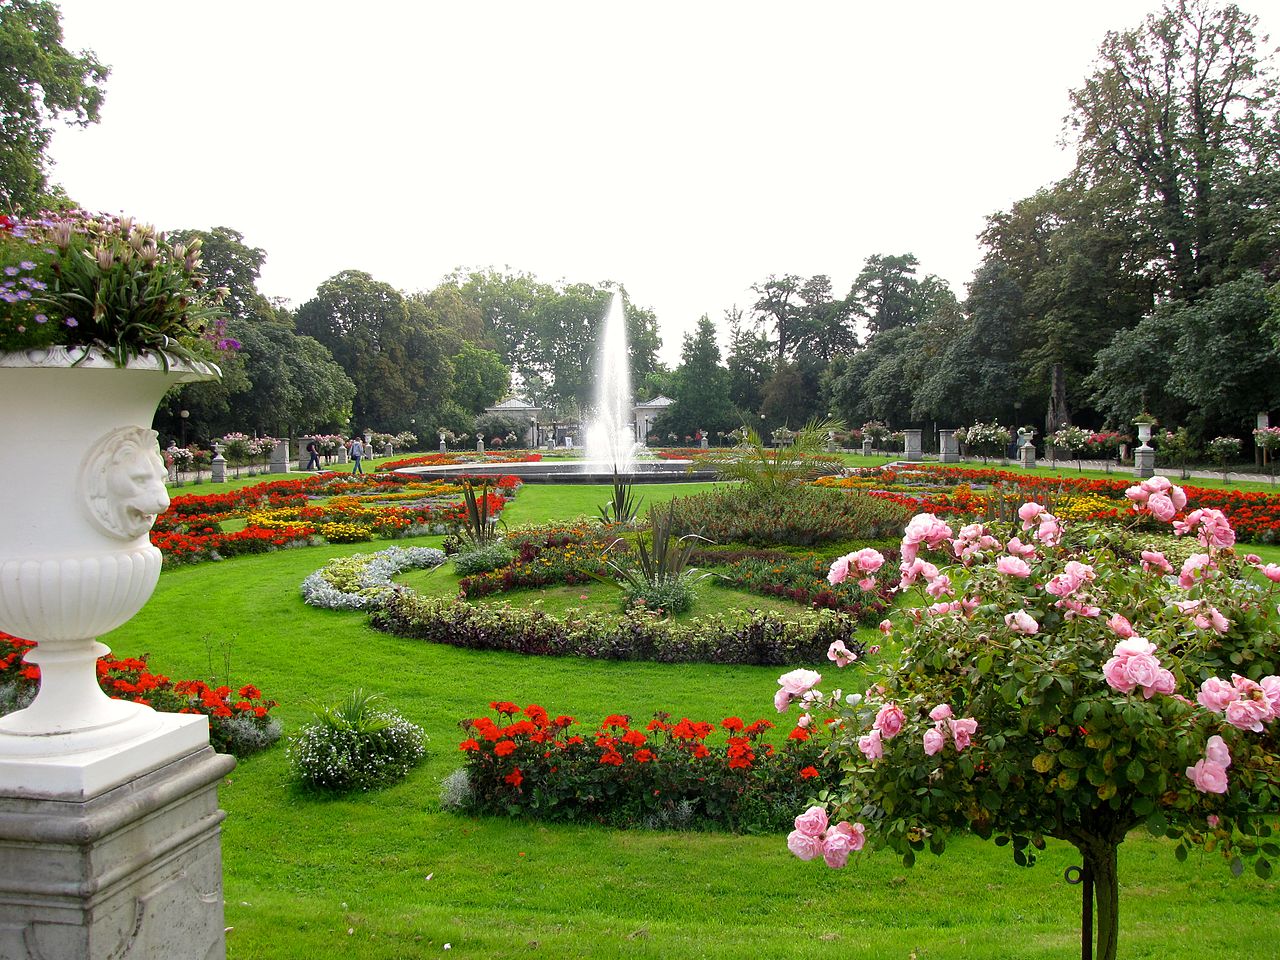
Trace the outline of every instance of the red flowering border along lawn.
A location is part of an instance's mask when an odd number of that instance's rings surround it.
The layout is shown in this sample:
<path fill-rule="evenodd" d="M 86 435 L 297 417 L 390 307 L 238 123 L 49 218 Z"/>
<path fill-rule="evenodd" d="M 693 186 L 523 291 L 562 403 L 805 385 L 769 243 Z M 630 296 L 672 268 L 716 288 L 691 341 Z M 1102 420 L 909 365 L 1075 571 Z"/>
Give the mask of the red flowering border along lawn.
<path fill-rule="evenodd" d="M 1019 496 L 1026 494 L 1048 495 L 1064 489 L 1079 494 L 1092 494 L 1116 501 L 1116 508 L 1090 514 L 1089 519 L 1106 520 L 1132 516 L 1131 504 L 1124 498 L 1124 491 L 1135 482 L 1130 478 L 1113 480 L 1030 475 L 1001 470 L 926 466 L 867 468 L 856 471 L 855 478 L 877 480 L 887 486 L 908 481 L 958 487 L 976 482 L 1009 486 Z M 1187 510 L 1206 508 L 1218 509 L 1227 515 L 1242 542 L 1280 543 L 1280 494 L 1204 488 L 1182 484 L 1188 499 Z M 916 509 L 938 514 L 983 515 L 989 499 L 981 493 L 963 488 L 946 494 L 923 490 L 918 494 L 870 490 L 873 495 Z"/>
<path fill-rule="evenodd" d="M 107 656 L 99 659 L 96 664 L 99 685 L 111 698 L 133 701 L 163 712 L 201 714 L 209 718 L 211 742 L 218 751 L 226 752 L 240 740 L 230 725 L 233 720 L 266 730 L 271 721 L 270 710 L 278 705 L 276 700 L 266 700 L 259 689 L 251 685 L 243 685 L 236 691 L 225 685 L 214 688 L 199 680 L 171 680 L 168 676 L 151 672 L 147 658 L 118 658 Z M 39 685 L 40 671 L 39 665 L 23 663 L 23 655 L 34 646 L 33 642 L 0 632 L 0 689 L 9 688 L 19 700 L 34 694 Z"/>
<path fill-rule="evenodd" d="M 531 816 L 542 819 L 596 822 L 618 826 L 678 826 L 698 829 L 723 828 L 741 832 L 780 831 L 792 824 L 787 812 L 817 792 L 815 784 L 831 781 L 837 771 L 825 769 L 821 746 L 807 727 L 795 726 L 779 749 L 765 742 L 765 733 L 775 725 L 763 718 L 748 724 L 738 717 L 725 718 L 717 725 L 659 713 L 642 729 L 632 726 L 631 717 L 617 713 L 606 717 L 589 737 L 570 732 L 578 721 L 566 714 L 552 718 L 543 707 L 496 701 L 489 704 L 498 719 L 485 716 L 461 721 L 469 736 L 461 744 L 472 793 L 471 808 L 478 812 Z"/>
<path fill-rule="evenodd" d="M 358 497 L 394 494 L 412 484 L 423 484 L 421 477 L 384 473 L 362 477 L 330 472 L 261 483 L 226 493 L 174 496 L 169 509 L 158 518 L 151 532 L 151 543 L 161 550 L 167 564 L 197 562 L 247 553 L 257 553 L 329 539 L 344 542 L 372 539 L 376 536 L 391 537 L 417 523 L 453 525 L 465 520 L 465 506 L 460 498 L 407 506 L 361 501 Z M 266 524 L 249 523 L 240 531 L 224 532 L 220 523 L 272 511 L 296 511 L 296 520 Z M 494 477 L 496 491 L 488 495 L 490 513 L 496 516 L 523 482 L 513 476 Z"/>

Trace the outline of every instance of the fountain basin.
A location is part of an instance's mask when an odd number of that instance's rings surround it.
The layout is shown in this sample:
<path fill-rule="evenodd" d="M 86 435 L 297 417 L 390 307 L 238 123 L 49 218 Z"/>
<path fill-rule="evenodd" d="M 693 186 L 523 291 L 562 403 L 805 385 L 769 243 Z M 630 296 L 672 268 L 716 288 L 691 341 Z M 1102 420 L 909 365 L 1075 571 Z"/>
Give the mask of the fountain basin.
<path fill-rule="evenodd" d="M 527 483 L 566 484 L 612 484 L 614 477 L 612 462 L 600 460 L 548 461 L 520 463 L 480 463 L 434 466 L 418 466 L 399 469 L 397 473 L 429 477 L 484 476 L 515 475 Z M 619 472 L 619 477 L 635 483 L 664 483 L 705 482 L 719 480 L 717 470 L 704 466 L 695 468 L 692 460 L 657 460 L 653 461 L 631 461 L 625 473 Z"/>

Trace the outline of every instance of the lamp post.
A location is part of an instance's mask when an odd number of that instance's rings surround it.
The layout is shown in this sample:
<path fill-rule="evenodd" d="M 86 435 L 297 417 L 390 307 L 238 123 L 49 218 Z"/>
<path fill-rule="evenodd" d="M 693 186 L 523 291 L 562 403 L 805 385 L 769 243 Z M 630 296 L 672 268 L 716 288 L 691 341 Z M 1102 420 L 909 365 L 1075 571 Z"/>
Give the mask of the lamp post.
<path fill-rule="evenodd" d="M 530 420 L 531 427 L 529 437 L 529 441 L 530 449 L 536 450 L 538 446 L 538 429 L 536 417 L 531 417 Z"/>
<path fill-rule="evenodd" d="M 185 437 L 187 422 L 190 415 L 188 409 L 183 409 L 179 411 L 181 434 L 180 446 L 186 447 Z"/>

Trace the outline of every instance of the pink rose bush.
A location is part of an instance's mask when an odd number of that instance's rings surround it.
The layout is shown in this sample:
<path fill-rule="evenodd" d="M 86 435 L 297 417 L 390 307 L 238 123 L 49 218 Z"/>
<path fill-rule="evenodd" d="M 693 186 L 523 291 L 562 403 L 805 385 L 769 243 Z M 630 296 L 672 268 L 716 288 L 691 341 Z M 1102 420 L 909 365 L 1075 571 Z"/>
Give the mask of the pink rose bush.
<path fill-rule="evenodd" d="M 953 832 L 968 832 L 1009 845 L 1016 863 L 1029 865 L 1050 838 L 1074 844 L 1097 879 L 1098 940 L 1113 957 L 1117 923 L 1116 849 L 1129 830 L 1145 825 L 1174 839 L 1180 859 L 1195 845 L 1208 845 L 1240 869 L 1247 860 L 1266 878 L 1274 846 L 1259 834 L 1280 807 L 1280 638 L 1275 618 L 1280 600 L 1280 567 L 1237 554 L 1230 519 L 1214 509 L 1188 512 L 1185 493 L 1165 478 L 1151 478 L 1128 490 L 1134 516 L 1126 527 L 1060 520 L 1047 504 L 1023 503 L 1013 521 L 970 522 L 954 532 L 944 520 L 922 513 L 905 527 L 898 589 L 912 598 L 884 629 L 902 652 L 869 664 L 828 657 L 863 678 L 859 696 L 823 696 L 799 670 L 780 678 L 782 709 L 799 698 L 845 773 L 842 785 L 824 794 L 787 844 L 801 857 L 843 866 L 848 854 L 811 813 L 856 825 L 859 842 L 894 850 L 908 866 L 923 848 L 941 854 Z M 1149 533 L 1153 523 L 1199 544 L 1186 564 Z"/>

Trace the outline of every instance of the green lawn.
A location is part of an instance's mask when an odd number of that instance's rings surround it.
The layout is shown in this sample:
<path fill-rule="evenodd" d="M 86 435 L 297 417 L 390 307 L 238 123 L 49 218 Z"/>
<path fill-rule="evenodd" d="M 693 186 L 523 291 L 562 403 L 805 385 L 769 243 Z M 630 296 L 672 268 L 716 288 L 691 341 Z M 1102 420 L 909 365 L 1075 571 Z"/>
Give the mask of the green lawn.
<path fill-rule="evenodd" d="M 422 957 L 449 951 L 450 957 L 789 958 L 1060 958 L 1078 954 L 1079 892 L 1061 879 L 1075 852 L 1055 842 L 1032 870 L 1016 868 L 1006 851 L 969 839 L 907 871 L 894 857 L 875 853 L 838 872 L 791 857 L 781 836 L 632 832 L 458 816 L 439 811 L 439 782 L 458 766 L 459 719 L 483 712 L 491 699 L 534 702 L 593 724 L 610 712 L 644 717 L 661 708 L 699 719 L 769 716 L 779 668 L 622 663 L 477 652 L 394 638 L 368 628 L 364 614 L 313 610 L 301 602 L 298 583 L 330 557 L 379 549 L 379 543 L 307 548 L 165 571 L 152 602 L 130 623 L 102 639 L 120 655 L 152 654 L 154 667 L 174 677 L 222 677 L 229 662 L 232 684 L 251 682 L 282 702 L 277 712 L 290 732 L 306 718 L 308 700 L 336 700 L 358 685 L 380 692 L 431 735 L 431 755 L 405 782 L 387 790 L 336 800 L 301 793 L 291 785 L 282 746 L 241 763 L 221 788 L 229 956 L 243 960 Z M 1280 938 L 1280 883 L 1247 876 L 1234 881 L 1220 858 L 1206 854 L 1178 864 L 1169 843 L 1135 834 L 1121 849 L 1122 957 L 1183 959 L 1266 955 Z M 609 488 L 525 486 L 507 515 L 512 524 L 594 512 Z M 699 487 L 658 485 L 640 491 L 654 500 Z M 840 675 L 845 690 L 859 687 L 854 667 Z M 439 589 L 448 592 L 447 569 L 440 571 Z M 1256 551 L 1277 560 L 1280 547 Z M 440 537 L 407 542 L 438 546 Z"/>

